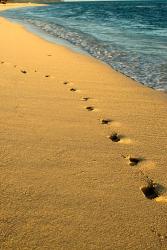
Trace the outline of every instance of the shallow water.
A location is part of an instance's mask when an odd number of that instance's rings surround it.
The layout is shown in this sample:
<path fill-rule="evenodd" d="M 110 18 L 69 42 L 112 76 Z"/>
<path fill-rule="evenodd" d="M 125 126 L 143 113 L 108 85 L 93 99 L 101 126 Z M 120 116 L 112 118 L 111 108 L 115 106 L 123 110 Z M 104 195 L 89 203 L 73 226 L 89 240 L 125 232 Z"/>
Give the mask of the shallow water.
<path fill-rule="evenodd" d="M 33 7 L 21 9 L 16 9 L 5 11 L 0 14 L 13 20 L 21 22 L 29 26 L 41 34 L 45 37 L 56 38 L 62 39 L 89 53 L 91 55 L 105 62 L 114 68 L 148 86 L 158 89 L 167 90 L 167 0 L 161 1 L 142 1 L 84 2 L 58 3 L 47 6 Z"/>

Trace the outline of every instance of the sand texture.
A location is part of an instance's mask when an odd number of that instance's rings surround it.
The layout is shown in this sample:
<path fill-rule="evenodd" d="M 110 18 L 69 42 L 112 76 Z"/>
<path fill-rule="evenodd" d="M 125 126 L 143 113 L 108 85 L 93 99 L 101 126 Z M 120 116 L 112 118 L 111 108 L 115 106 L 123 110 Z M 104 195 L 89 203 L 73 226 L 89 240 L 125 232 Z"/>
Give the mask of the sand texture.
<path fill-rule="evenodd" d="M 28 7 L 43 6 L 47 4 L 39 4 L 28 2 L 30 3 L 21 3 L 17 4 L 19 3 L 14 3 L 0 4 L 0 11 L 4 11 L 9 9 L 18 8 Z"/>
<path fill-rule="evenodd" d="M 90 57 L 74 52 L 67 48 L 47 42 L 36 36 L 26 31 L 23 27 L 0 18 L 0 202 L 0 249 L 25 250 L 29 249 L 68 250 L 98 250 L 149 250 L 167 249 L 167 127 L 167 95 L 146 87 L 115 71 L 106 65 Z"/>

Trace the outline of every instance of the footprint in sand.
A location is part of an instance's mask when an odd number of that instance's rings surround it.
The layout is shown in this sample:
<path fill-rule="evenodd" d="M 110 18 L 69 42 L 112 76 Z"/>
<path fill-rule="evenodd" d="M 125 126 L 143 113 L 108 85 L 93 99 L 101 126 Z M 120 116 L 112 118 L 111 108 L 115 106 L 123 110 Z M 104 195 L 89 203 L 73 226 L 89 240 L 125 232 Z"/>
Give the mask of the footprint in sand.
<path fill-rule="evenodd" d="M 93 106 L 89 106 L 85 108 L 89 111 L 93 111 L 94 109 L 94 107 Z"/>
<path fill-rule="evenodd" d="M 91 98 L 87 97 L 82 97 L 81 100 L 83 101 L 87 101 Z"/>
<path fill-rule="evenodd" d="M 70 82 L 66 81 L 62 83 L 65 85 L 70 84 L 68 83 Z"/>
<path fill-rule="evenodd" d="M 22 70 L 21 69 L 21 73 L 26 74 L 27 72 L 28 71 Z"/>
<path fill-rule="evenodd" d="M 111 119 L 102 119 L 100 120 L 101 124 L 105 125 L 109 125 L 107 124 L 111 123 Z"/>
<path fill-rule="evenodd" d="M 71 88 L 70 91 L 75 92 L 78 90 L 74 88 Z"/>
<path fill-rule="evenodd" d="M 122 135 L 118 135 L 118 134 L 114 132 L 115 133 L 113 133 L 109 136 L 107 137 L 114 142 L 118 142 L 122 144 L 131 144 L 132 142 L 132 140 L 131 139 L 126 137 Z"/>
<path fill-rule="evenodd" d="M 123 158 L 127 159 L 130 166 L 135 166 L 139 164 L 139 163 L 144 159 L 135 157 L 127 156 L 122 155 Z"/>
<path fill-rule="evenodd" d="M 148 177 L 146 177 L 147 179 L 147 185 L 140 188 L 140 189 L 144 195 L 147 199 L 159 201 L 163 199 L 161 198 L 160 198 L 162 194 L 166 191 L 166 188 L 160 184 L 153 182 L 153 180 Z"/>
<path fill-rule="evenodd" d="M 121 140 L 121 136 L 114 132 L 115 133 L 113 133 L 109 136 L 107 137 L 114 142 L 119 142 Z"/>
<path fill-rule="evenodd" d="M 159 196 L 158 187 L 157 189 L 157 184 L 153 183 L 149 184 L 148 185 L 141 188 L 141 190 L 146 198 L 151 200 L 157 198 Z"/>
<path fill-rule="evenodd" d="M 130 166 L 134 166 L 138 164 L 141 160 L 141 159 L 133 157 L 129 157 L 129 164 Z"/>

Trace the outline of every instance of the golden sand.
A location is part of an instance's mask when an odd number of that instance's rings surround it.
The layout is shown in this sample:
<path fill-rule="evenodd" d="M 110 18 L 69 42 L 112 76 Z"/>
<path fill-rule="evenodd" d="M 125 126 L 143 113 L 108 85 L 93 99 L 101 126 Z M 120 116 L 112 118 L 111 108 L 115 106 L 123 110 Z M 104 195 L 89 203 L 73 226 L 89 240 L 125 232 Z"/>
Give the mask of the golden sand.
<path fill-rule="evenodd" d="M 39 4 L 28 2 L 30 3 L 14 3 L 0 4 L 0 11 L 4 11 L 10 9 L 16 8 L 31 7 L 40 6 L 44 6 L 47 4 Z"/>
<path fill-rule="evenodd" d="M 167 249 L 167 215 L 166 191 L 167 183 L 166 173 L 167 151 L 167 94 L 148 88 L 113 70 L 106 65 L 90 57 L 74 52 L 67 48 L 47 42 L 28 32 L 20 25 L 11 23 L 0 17 L 0 179 L 0 249 L 46 249 L 51 250 L 60 249 L 67 250 L 80 249 L 122 250 Z"/>

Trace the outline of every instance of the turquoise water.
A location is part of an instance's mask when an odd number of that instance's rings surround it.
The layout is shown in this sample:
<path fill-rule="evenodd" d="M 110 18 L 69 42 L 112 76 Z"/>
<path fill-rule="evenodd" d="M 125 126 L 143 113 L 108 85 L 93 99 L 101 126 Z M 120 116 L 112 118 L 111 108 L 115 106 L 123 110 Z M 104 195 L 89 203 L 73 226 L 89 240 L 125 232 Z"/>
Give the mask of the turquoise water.
<path fill-rule="evenodd" d="M 63 40 L 85 51 L 98 59 L 103 61 L 119 71 L 135 79 L 148 86 L 163 90 L 167 90 L 167 1 L 134 1 L 76 2 L 61 3 L 51 4 L 48 6 L 9 10 L 0 14 L 15 21 L 22 22 L 41 34 L 45 37 L 58 38 Z"/>

